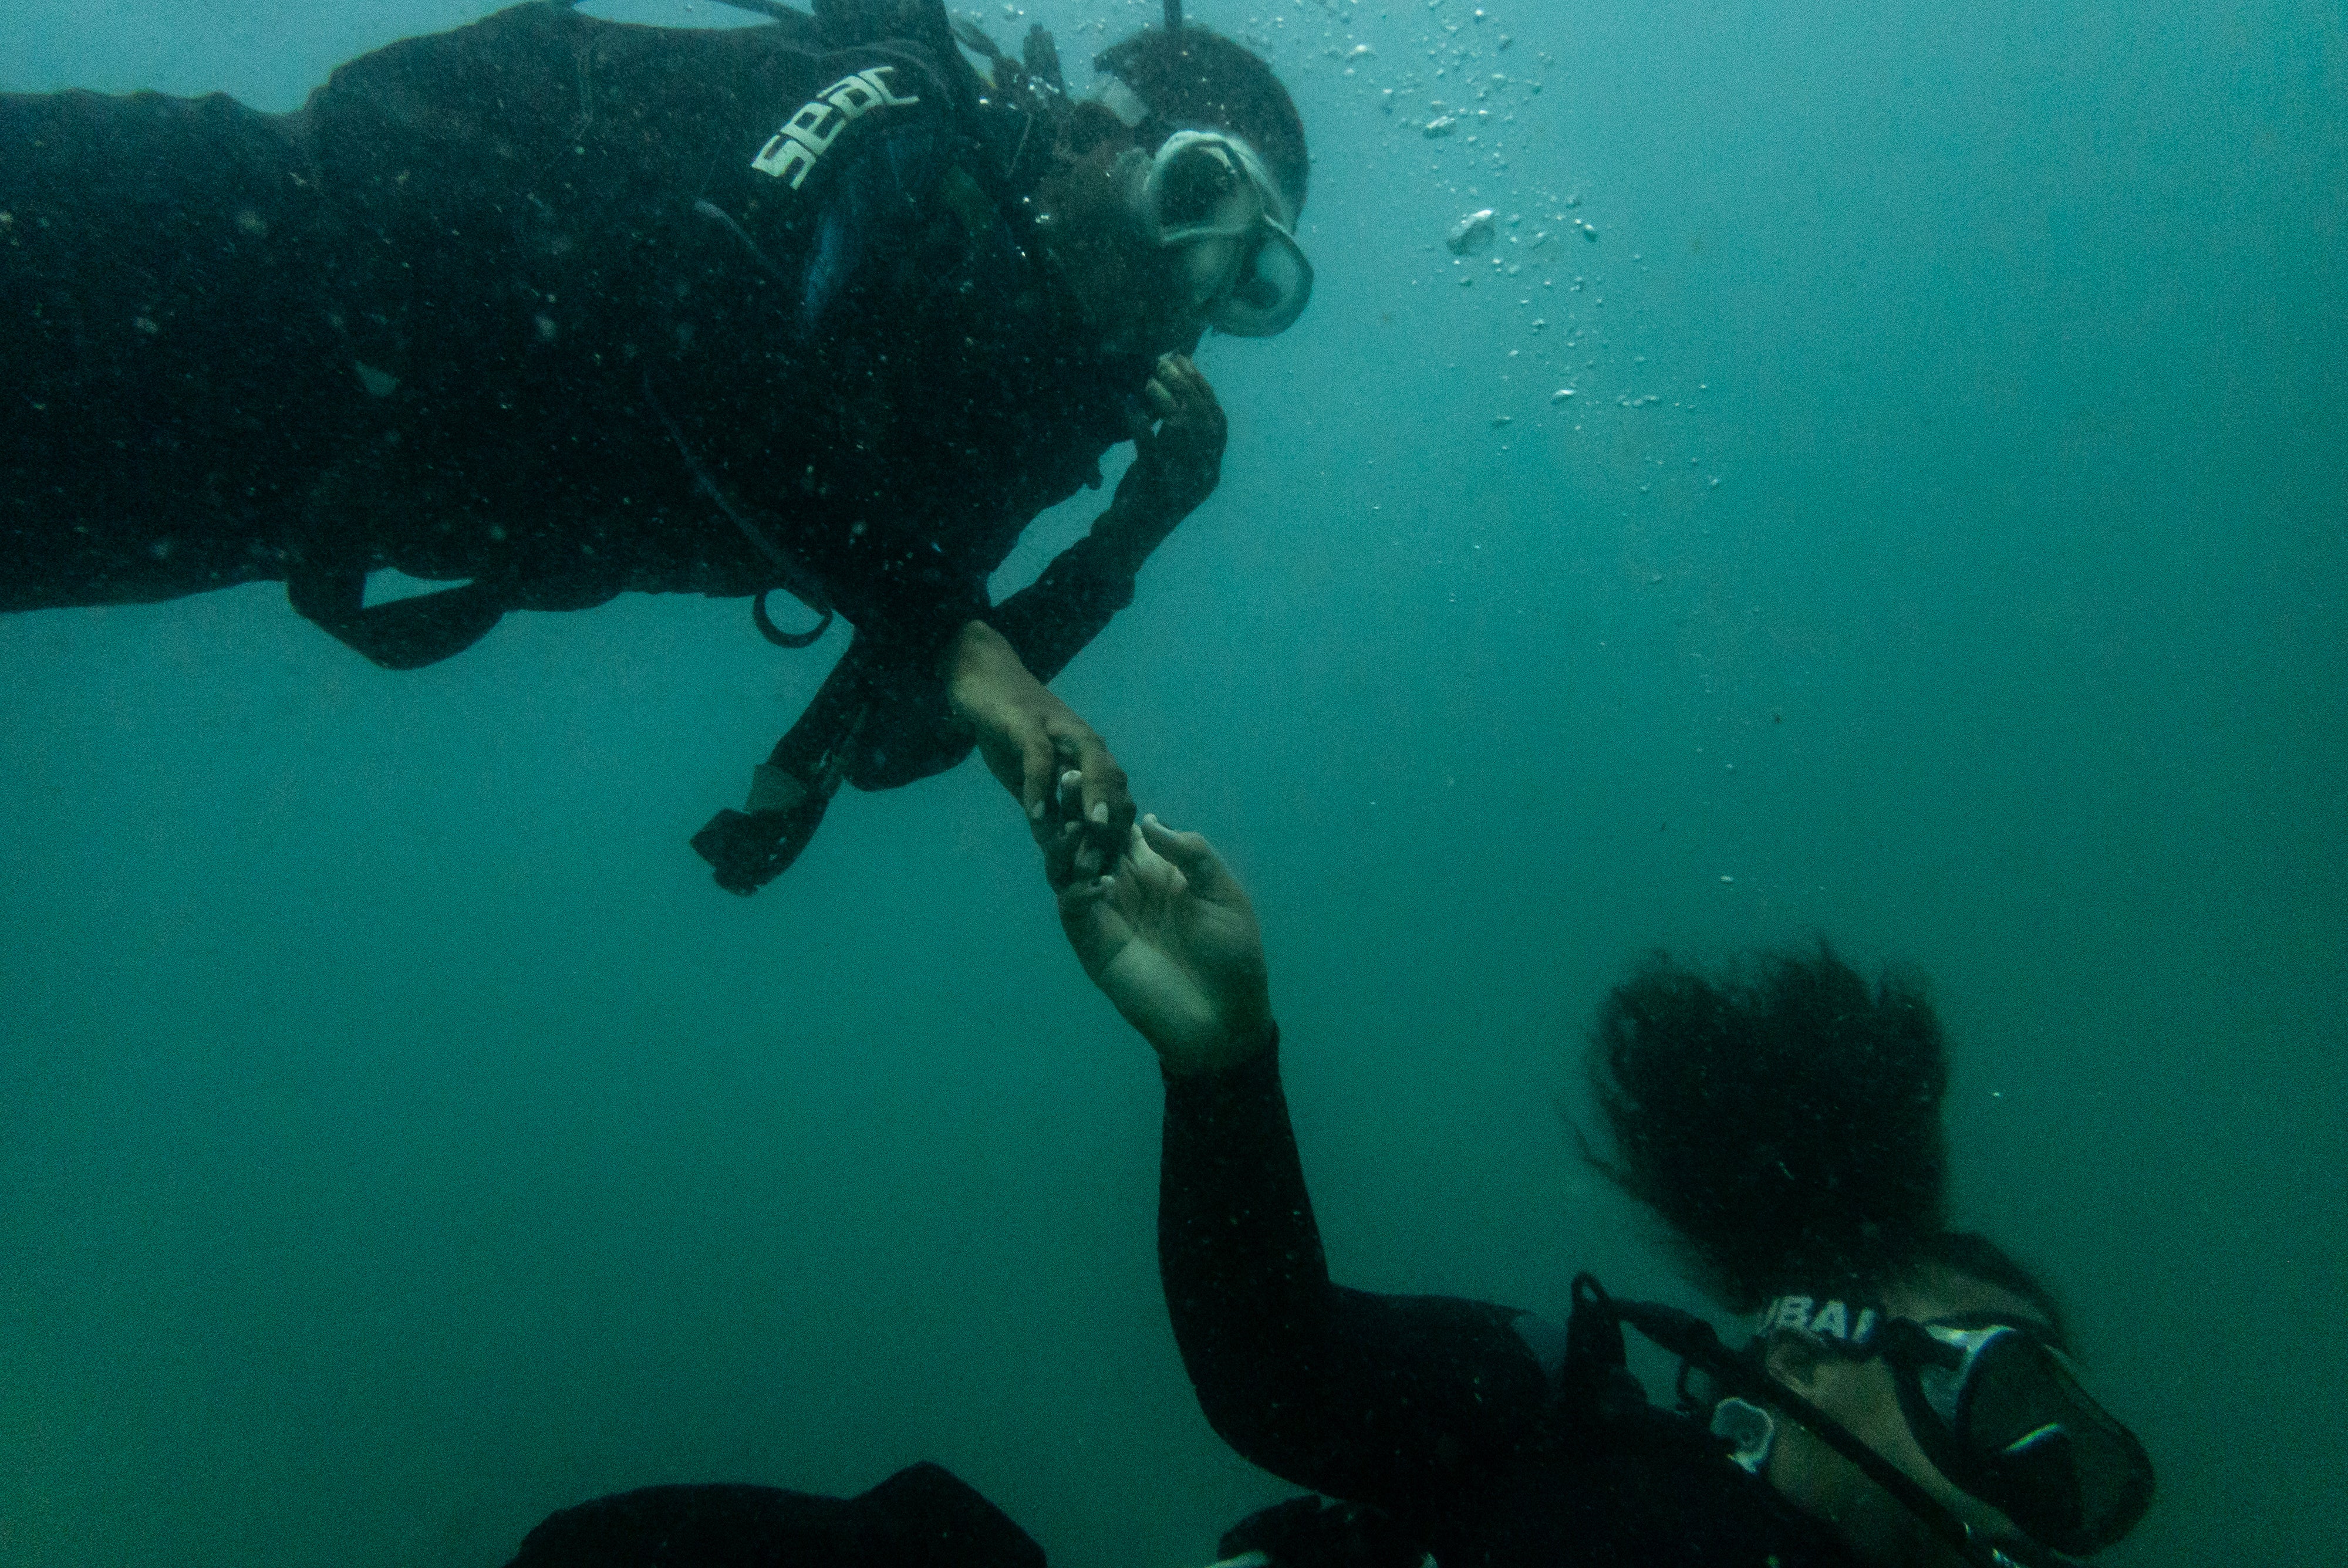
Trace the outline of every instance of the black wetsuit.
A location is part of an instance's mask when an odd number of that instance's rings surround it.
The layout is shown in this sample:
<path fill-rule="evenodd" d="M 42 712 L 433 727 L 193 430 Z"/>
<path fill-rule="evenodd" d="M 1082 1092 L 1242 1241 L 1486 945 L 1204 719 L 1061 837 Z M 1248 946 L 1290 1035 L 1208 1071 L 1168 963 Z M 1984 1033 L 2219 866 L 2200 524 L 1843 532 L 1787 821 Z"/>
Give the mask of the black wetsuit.
<path fill-rule="evenodd" d="M 1241 1454 L 1283 1479 L 1352 1505 L 1323 1508 L 1303 1499 L 1261 1512 L 1223 1535 L 1221 1556 L 1262 1548 L 1277 1568 L 1416 1568 L 1430 1553 L 1440 1568 L 1861 1568 L 1838 1539 L 1730 1459 L 1729 1446 L 1688 1417 L 1655 1409 L 1619 1360 L 1569 1351 L 1566 1331 L 1514 1308 L 1452 1298 L 1380 1296 L 1334 1286 L 1327 1275 L 1273 1055 L 1226 1072 L 1168 1082 L 1160 1205 L 1160 1266 L 1178 1343 L 1209 1420 Z M 533 1532 L 511 1568 L 1044 1568 L 1041 1551 L 982 1498 L 933 1466 L 918 1467 L 846 1503 L 760 1486 L 670 1486 L 607 1498 L 557 1514 Z"/>
<path fill-rule="evenodd" d="M 1248 1459 L 1292 1483 L 1381 1512 L 1398 1532 L 1446 1568 L 1541 1568 L 1550 1564 L 1715 1564 L 1725 1568 L 1854 1568 L 1857 1560 L 1828 1532 L 1729 1459 L 1727 1446 L 1690 1418 L 1651 1407 L 1626 1370 L 1569 1359 L 1562 1330 L 1517 1309 L 1452 1298 L 1374 1296 L 1330 1281 L 1272 1055 L 1223 1073 L 1168 1082 L 1160 1212 L 1160 1267 L 1177 1339 L 1205 1413 L 1220 1433 Z"/>
<path fill-rule="evenodd" d="M 1131 598 L 1131 563 L 1088 538 L 1060 557 L 1031 589 L 991 606 L 986 582 L 1034 515 L 1098 478 L 1150 365 L 1101 348 L 1028 240 L 1022 195 L 1042 170 L 1051 127 L 986 86 L 956 49 L 937 0 L 819 0 L 817 19 L 717 32 L 621 26 L 530 3 L 453 32 L 401 42 L 346 64 L 294 114 L 265 115 L 226 99 L 67 93 L 0 98 L 0 610 L 154 600 L 257 579 L 283 579 L 298 610 L 380 663 L 408 668 L 460 651 L 511 609 L 583 609 L 629 590 L 740 596 L 784 586 L 839 609 L 859 640 L 812 713 L 839 738 L 850 709 L 873 709 L 848 776 L 870 788 L 901 783 L 957 761 L 968 746 L 945 723 L 934 658 L 967 619 L 991 620 L 1046 681 Z M 382 567 L 466 586 L 363 609 L 365 574 Z"/>
<path fill-rule="evenodd" d="M 753 1485 L 670 1485 L 605 1497 L 555 1513 L 530 1532 L 508 1568 L 1045 1568 L 1045 1553 L 1018 1526 L 973 1489 L 933 1463 L 911 1467 L 857 1497 L 846 1500 Z"/>

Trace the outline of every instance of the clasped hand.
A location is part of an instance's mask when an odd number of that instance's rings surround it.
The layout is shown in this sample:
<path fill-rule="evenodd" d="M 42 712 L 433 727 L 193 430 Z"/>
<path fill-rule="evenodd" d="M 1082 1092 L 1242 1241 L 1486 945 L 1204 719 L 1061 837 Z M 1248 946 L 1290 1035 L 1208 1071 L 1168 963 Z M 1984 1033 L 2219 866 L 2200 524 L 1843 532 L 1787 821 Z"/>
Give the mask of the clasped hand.
<path fill-rule="evenodd" d="M 1038 842 L 1049 847 L 1062 825 L 1053 810 L 1064 807 L 1067 826 L 1086 829 L 1105 862 L 1130 830 L 1135 810 L 1125 774 L 1097 733 L 1029 671 L 1007 641 L 987 622 L 968 621 L 947 651 L 942 667 L 949 702 L 962 722 L 969 727 L 990 770 L 1021 803 Z M 1080 781 L 1062 802 L 1056 788 L 1064 768 Z"/>
<path fill-rule="evenodd" d="M 1270 1049 L 1274 1038 L 1261 930 L 1246 891 L 1202 835 L 1170 831 L 1151 815 L 1142 817 L 1110 870 L 1094 870 L 1091 845 L 1072 823 L 1046 846 L 1046 876 L 1056 890 L 1063 930 L 1089 978 L 1155 1050 L 1168 1072 L 1179 1078 L 1230 1067 Z M 1064 792 L 1080 787 L 1073 771 L 1063 779 Z"/>

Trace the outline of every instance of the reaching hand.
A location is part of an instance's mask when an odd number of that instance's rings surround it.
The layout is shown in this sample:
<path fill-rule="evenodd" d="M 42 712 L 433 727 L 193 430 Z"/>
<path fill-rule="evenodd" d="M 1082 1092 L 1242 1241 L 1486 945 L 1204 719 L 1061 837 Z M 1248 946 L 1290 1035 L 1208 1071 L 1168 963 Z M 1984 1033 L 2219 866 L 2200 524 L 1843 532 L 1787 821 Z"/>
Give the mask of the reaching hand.
<path fill-rule="evenodd" d="M 1247 894 L 1202 835 L 1169 831 L 1151 816 L 1133 829 L 1112 876 L 1079 876 L 1080 835 L 1068 834 L 1047 853 L 1047 874 L 1058 890 L 1062 927 L 1088 976 L 1154 1048 L 1169 1074 L 1186 1076 L 1233 1065 L 1270 1048 L 1273 1033 L 1261 933 Z"/>
<path fill-rule="evenodd" d="M 1097 733 L 1027 670 L 1007 641 L 991 626 L 974 620 L 964 626 L 942 661 L 948 696 L 954 712 L 971 727 L 990 771 L 1021 802 L 1038 841 L 1050 846 L 1060 828 L 1049 816 L 1055 804 L 1066 804 L 1069 827 L 1077 827 L 1105 862 L 1131 829 L 1135 810 L 1125 774 Z M 1054 784 L 1066 768 L 1079 779 L 1063 802 L 1055 802 Z"/>

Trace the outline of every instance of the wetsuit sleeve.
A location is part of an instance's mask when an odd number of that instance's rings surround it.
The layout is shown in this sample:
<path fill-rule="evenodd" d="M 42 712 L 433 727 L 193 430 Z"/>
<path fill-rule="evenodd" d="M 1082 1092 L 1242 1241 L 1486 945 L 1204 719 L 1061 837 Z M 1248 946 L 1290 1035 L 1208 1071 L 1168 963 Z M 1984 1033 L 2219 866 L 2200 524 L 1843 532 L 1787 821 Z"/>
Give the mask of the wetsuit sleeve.
<path fill-rule="evenodd" d="M 1378 1296 L 1330 1281 L 1272 1053 L 1225 1072 L 1168 1081 L 1159 1242 L 1162 1277 L 1177 1341 L 1204 1411 L 1218 1431 L 1245 1457 L 1296 1485 L 1377 1506 L 1402 1518 L 1432 1511 L 1539 1438 L 1550 1387 L 1538 1358 L 1513 1326 L 1519 1314 L 1503 1307 L 1451 1298 Z"/>
<path fill-rule="evenodd" d="M 934 658 L 909 658 L 861 635 L 825 685 L 824 694 L 845 701 L 852 691 L 874 702 L 848 766 L 850 780 L 866 790 L 899 787 L 958 764 L 973 750 L 973 741 L 952 712 Z M 1038 681 L 1050 682 L 1133 597 L 1133 581 L 1122 549 L 1089 534 L 1061 553 L 1036 580 L 981 617 L 1003 634 Z M 788 749 L 796 755 L 809 749 L 792 742 L 826 705 L 821 697 L 776 751 L 778 766 Z"/>
<path fill-rule="evenodd" d="M 1104 539 L 1097 521 L 1094 530 L 1060 553 L 1036 579 L 994 608 L 983 618 L 1008 640 L 1036 680 L 1048 683 L 1135 598 L 1135 579 L 1129 566 L 1129 548 Z"/>

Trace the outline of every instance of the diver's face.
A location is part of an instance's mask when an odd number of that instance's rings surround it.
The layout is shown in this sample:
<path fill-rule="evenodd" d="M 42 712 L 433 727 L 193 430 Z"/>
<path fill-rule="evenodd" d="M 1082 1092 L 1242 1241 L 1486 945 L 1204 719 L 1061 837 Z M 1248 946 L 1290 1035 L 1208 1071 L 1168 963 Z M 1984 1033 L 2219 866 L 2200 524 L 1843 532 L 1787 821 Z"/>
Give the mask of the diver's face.
<path fill-rule="evenodd" d="M 1772 1344 L 1767 1362 L 1773 1377 L 1804 1396 L 1917 1482 L 1961 1520 L 1993 1537 L 2021 1534 L 2008 1516 L 1958 1487 L 1935 1467 L 1919 1446 L 1900 1408 L 1891 1369 L 1881 1358 L 1860 1360 L 1832 1355 L 1787 1334 Z M 1784 1422 L 1767 1477 L 1791 1501 L 1832 1524 L 1864 1559 L 1883 1568 L 1962 1568 L 1963 1558 L 1861 1471 L 1805 1430 Z M 2043 1313 L 2009 1291 L 1952 1271 L 1940 1270 L 1885 1295 L 1884 1306 L 1892 1315 L 1921 1322 L 1964 1314 L 1992 1313 L 2007 1322 L 2047 1327 Z"/>
<path fill-rule="evenodd" d="M 1069 159 L 1036 190 L 1037 220 L 1052 255 L 1085 310 L 1087 320 L 1112 351 L 1154 356 L 1195 346 L 1206 323 L 1189 304 L 1177 254 L 1146 239 L 1128 205 L 1129 160 L 1121 166 L 1119 159 L 1135 146 L 1128 138 L 1103 138 Z"/>

